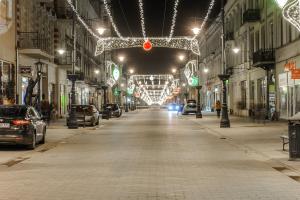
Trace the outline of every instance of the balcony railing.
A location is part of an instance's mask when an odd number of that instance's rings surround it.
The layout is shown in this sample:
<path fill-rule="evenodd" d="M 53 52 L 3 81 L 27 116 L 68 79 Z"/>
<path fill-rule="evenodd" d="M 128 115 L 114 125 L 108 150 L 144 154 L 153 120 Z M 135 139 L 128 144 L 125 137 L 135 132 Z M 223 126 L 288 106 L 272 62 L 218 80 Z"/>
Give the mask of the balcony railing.
<path fill-rule="evenodd" d="M 275 50 L 273 49 L 262 49 L 253 53 L 253 66 L 256 67 L 267 68 L 274 65 L 275 63 Z"/>
<path fill-rule="evenodd" d="M 258 9 L 250 9 L 246 10 L 243 14 L 243 23 L 251 22 L 255 22 L 260 21 L 261 17 L 260 14 L 260 10 Z"/>
<path fill-rule="evenodd" d="M 19 32 L 19 42 L 18 44 L 20 49 L 39 49 L 51 55 L 53 55 L 53 50 L 52 45 L 51 38 L 43 36 L 37 32 Z"/>

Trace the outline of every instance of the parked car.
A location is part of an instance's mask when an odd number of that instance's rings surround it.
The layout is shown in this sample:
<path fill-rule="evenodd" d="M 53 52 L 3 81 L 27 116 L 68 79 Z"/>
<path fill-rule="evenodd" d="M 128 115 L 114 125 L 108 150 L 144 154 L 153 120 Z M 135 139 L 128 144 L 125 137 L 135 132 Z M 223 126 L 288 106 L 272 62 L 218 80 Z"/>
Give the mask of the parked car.
<path fill-rule="evenodd" d="M 75 106 L 76 114 L 77 121 L 79 126 L 84 126 L 86 125 L 95 126 L 99 124 L 100 116 L 98 109 L 93 105 L 73 105 Z M 67 118 L 67 126 L 69 122 L 69 115 Z"/>
<path fill-rule="evenodd" d="M 106 109 L 108 109 L 110 112 L 110 116 L 113 117 L 117 117 L 117 118 L 121 117 L 122 113 L 122 110 L 118 104 L 107 104 Z"/>
<path fill-rule="evenodd" d="M 172 103 L 168 105 L 168 111 L 177 111 L 181 108 L 180 107 L 178 104 Z"/>
<path fill-rule="evenodd" d="M 195 100 L 188 100 L 187 103 L 183 108 L 182 114 L 184 115 L 191 114 L 196 114 L 197 110 L 197 105 Z"/>
<path fill-rule="evenodd" d="M 20 105 L 12 105 L 8 106 L 0 106 L 0 144 L 17 144 L 26 145 L 30 149 L 35 149 L 38 143 L 44 144 L 46 136 L 46 128 L 47 126 L 42 117 L 34 108 L 30 106 Z"/>

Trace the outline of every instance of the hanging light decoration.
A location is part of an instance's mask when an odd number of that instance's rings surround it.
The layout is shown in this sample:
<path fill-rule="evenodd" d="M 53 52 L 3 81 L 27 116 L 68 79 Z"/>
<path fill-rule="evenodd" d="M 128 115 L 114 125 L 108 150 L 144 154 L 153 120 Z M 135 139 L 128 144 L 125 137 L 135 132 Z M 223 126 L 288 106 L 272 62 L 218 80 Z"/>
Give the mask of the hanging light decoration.
<path fill-rule="evenodd" d="M 284 19 L 291 23 L 299 32 L 300 30 L 300 4 L 299 0 L 294 0 L 287 3 L 283 6 L 283 10 L 282 12 Z M 283 5 L 283 2 L 280 2 L 282 3 L 277 5 Z"/>
<path fill-rule="evenodd" d="M 138 47 L 145 47 L 150 50 L 154 47 L 162 47 L 180 49 L 193 51 L 192 52 L 197 55 L 200 55 L 200 50 L 198 40 L 194 38 L 182 37 L 174 37 L 170 40 L 167 39 L 169 38 L 161 37 L 150 37 L 152 38 L 148 38 L 149 43 L 143 39 L 145 38 L 126 38 L 125 40 L 118 38 L 105 38 L 98 40 L 96 49 L 95 56 L 102 54 L 105 51 L 109 51 L 115 49 L 129 48 Z"/>
<path fill-rule="evenodd" d="M 178 9 L 177 9 L 179 4 L 179 0 L 175 0 L 175 2 L 173 10 L 173 15 L 171 28 L 169 38 L 167 39 L 171 40 L 173 36 L 175 27 L 176 25 L 176 21 L 177 17 Z"/>
<path fill-rule="evenodd" d="M 148 40 L 146 40 L 143 44 L 143 49 L 146 51 L 150 51 L 152 48 L 152 43 Z"/>

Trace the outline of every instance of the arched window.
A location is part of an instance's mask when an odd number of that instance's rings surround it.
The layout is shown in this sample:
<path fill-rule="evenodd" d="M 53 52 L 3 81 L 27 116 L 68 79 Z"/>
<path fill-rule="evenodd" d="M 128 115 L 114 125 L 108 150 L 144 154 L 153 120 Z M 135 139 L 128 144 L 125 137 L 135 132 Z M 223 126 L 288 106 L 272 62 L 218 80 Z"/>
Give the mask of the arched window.
<path fill-rule="evenodd" d="M 0 0 L 0 34 L 5 32 L 10 28 L 12 21 L 12 0 Z"/>

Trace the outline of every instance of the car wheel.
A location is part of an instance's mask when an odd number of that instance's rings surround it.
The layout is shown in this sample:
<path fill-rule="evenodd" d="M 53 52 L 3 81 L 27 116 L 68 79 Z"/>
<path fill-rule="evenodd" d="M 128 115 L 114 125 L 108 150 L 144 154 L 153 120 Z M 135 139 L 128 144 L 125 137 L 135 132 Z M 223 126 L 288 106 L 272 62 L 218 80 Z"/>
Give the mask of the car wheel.
<path fill-rule="evenodd" d="M 40 140 L 40 144 L 45 144 L 46 136 L 46 128 L 44 128 L 43 133 L 43 137 L 41 141 Z"/>
<path fill-rule="evenodd" d="M 93 127 L 96 126 L 96 121 L 94 117 L 92 120 L 91 118 L 91 124 Z"/>
<path fill-rule="evenodd" d="M 36 147 L 36 135 L 34 132 L 33 135 L 31 144 L 29 144 L 27 148 L 30 150 L 34 150 Z"/>

